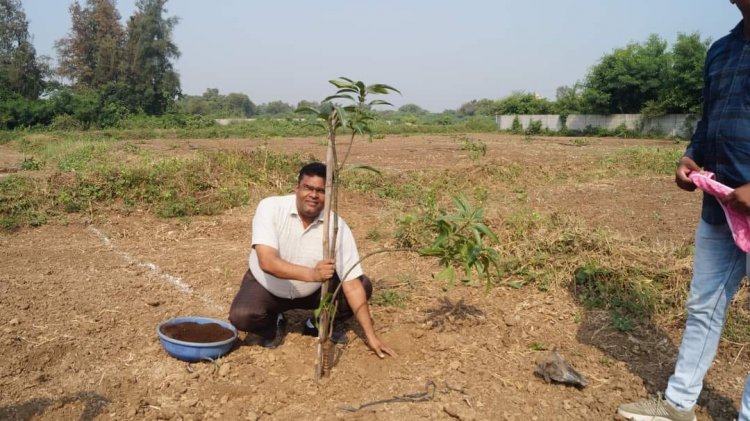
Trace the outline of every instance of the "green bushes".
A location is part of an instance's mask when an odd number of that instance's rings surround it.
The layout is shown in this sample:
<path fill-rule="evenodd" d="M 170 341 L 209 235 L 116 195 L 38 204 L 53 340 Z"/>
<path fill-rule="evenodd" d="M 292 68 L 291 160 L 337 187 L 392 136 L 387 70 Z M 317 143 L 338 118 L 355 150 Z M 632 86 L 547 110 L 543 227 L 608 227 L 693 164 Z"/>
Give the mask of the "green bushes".
<path fill-rule="evenodd" d="M 47 101 L 39 100 L 32 100 L 21 97 L 17 98 L 0 101 L 0 129 L 4 130 L 25 127 L 30 127 L 47 125 L 51 123 L 55 114 L 53 104 Z"/>
<path fill-rule="evenodd" d="M 531 121 L 530 121 L 528 126 L 525 132 L 525 134 L 530 135 L 536 135 L 542 133 L 543 129 L 542 121 L 538 120 L 533 120 Z"/>

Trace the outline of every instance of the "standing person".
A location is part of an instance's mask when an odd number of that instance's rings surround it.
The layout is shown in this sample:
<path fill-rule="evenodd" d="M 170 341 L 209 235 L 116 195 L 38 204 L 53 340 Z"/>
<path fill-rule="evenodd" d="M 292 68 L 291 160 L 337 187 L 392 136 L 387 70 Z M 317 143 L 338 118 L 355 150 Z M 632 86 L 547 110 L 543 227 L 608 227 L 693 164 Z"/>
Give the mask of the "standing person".
<path fill-rule="evenodd" d="M 729 305 L 742 277 L 746 274 L 746 255 L 736 246 L 721 205 L 713 196 L 704 193 L 701 218 L 696 231 L 693 276 L 687 301 L 687 321 L 674 372 L 670 379 L 662 400 L 645 401 L 621 405 L 617 413 L 631 420 L 696 420 L 694 408 L 702 388 L 704 377 L 716 354 Z M 728 35 L 715 42 L 708 51 L 705 66 L 703 115 L 684 155 L 679 162 L 676 172 L 676 184 L 683 190 L 692 191 L 697 188 L 688 177 L 689 173 L 703 168 L 716 174 L 716 180 L 736 190 L 725 199 L 723 204 L 750 216 L 750 0 L 729 0 L 742 12 L 743 20 Z M 747 377 L 741 402 L 739 420 L 750 421 L 750 376 Z"/>
<path fill-rule="evenodd" d="M 318 162 L 307 164 L 300 170 L 293 194 L 265 198 L 258 204 L 252 225 L 252 248 L 249 258 L 249 268 L 231 305 L 229 321 L 240 330 L 248 332 L 251 341 L 267 348 L 275 348 L 283 342 L 286 326 L 285 311 L 292 309 L 316 309 L 320 304 L 322 282 L 333 278 L 329 288 L 332 293 L 340 282 L 339 276 L 345 277 L 341 289 L 344 299 L 338 294 L 338 308 L 334 324 L 333 341 L 339 343 L 347 342 L 342 323 L 354 315 L 364 331 L 366 342 L 379 357 L 384 358 L 386 353 L 394 357 L 394 351 L 378 338 L 374 331 L 367 301 L 372 294 L 372 285 L 361 269 L 357 248 L 351 231 L 342 218 L 338 217 L 338 235 L 335 259 L 323 259 L 323 210 L 325 202 L 326 165 Z M 303 335 L 319 336 L 311 317 L 303 326 Z"/>

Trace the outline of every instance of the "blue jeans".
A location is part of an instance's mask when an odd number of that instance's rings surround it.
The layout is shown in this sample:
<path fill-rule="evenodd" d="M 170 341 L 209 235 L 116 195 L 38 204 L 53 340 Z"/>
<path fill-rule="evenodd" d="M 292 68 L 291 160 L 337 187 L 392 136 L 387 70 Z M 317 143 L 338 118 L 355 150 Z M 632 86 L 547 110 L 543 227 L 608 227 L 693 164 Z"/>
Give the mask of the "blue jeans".
<path fill-rule="evenodd" d="M 681 409 L 688 409 L 694 406 L 701 391 L 704 377 L 716 354 L 727 313 L 728 306 L 736 292 L 739 284 L 746 272 L 746 254 L 736 246 L 728 225 L 711 225 L 701 219 L 696 231 L 693 276 L 687 301 L 687 320 L 675 368 L 674 374 L 670 377 L 665 395 L 666 399 Z M 750 376 L 747 377 L 740 412 L 740 420 L 750 421 Z"/>

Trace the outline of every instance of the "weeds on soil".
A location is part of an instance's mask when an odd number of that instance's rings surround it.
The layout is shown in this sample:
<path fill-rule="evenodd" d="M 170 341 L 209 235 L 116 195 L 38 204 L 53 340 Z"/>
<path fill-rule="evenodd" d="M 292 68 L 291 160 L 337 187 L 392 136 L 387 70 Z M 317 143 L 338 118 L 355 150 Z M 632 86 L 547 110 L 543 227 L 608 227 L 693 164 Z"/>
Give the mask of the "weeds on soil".
<path fill-rule="evenodd" d="M 492 284 L 514 288 L 535 288 L 545 291 L 569 290 L 584 310 L 608 312 L 611 325 L 626 332 L 645 324 L 674 323 L 682 318 L 693 253 L 691 244 L 660 246 L 618 238 L 605 230 L 590 230 L 572 214 L 543 213 L 528 201 L 535 182 L 554 183 L 572 179 L 581 182 L 631 175 L 671 176 L 680 149 L 632 147 L 607 155 L 572 173 L 552 168 L 535 169 L 481 159 L 459 171 L 418 169 L 402 172 L 359 172 L 356 177 L 342 177 L 340 187 L 380 200 L 402 217 L 393 222 L 395 248 L 427 249 L 436 239 L 430 224 L 456 211 L 451 199 L 463 191 L 472 203 L 493 204 L 483 216 L 485 225 L 497 236 L 497 242 L 485 235 L 481 246 L 497 253 L 497 271 Z M 16 133 L 1 138 L 29 157 L 19 173 L 0 178 L 0 230 L 11 231 L 26 226 L 40 226 L 51 220 L 64 219 L 68 212 L 94 212 L 103 208 L 125 213 L 141 208 L 163 217 L 185 217 L 201 214 L 213 214 L 247 203 L 250 196 L 288 192 L 294 182 L 293 175 L 309 157 L 271 153 L 262 147 L 252 153 L 228 152 L 199 153 L 183 158 L 153 158 L 135 142 L 112 142 L 127 135 L 113 131 L 109 136 L 99 132 L 63 133 Z M 750 342 L 750 332 L 747 328 L 750 315 L 744 305 L 731 306 L 724 337 L 735 342 Z M 377 298 L 380 305 L 397 305 L 410 297 L 399 289 Z M 383 235 L 391 229 L 372 229 L 366 236 L 373 241 L 390 241 Z M 31 172 L 40 170 L 50 172 L 42 177 Z M 457 266 L 457 280 L 462 278 L 462 266 Z M 414 283 L 412 276 L 403 278 L 405 283 Z M 575 319 L 585 321 L 585 311 Z M 448 250 L 462 250 L 452 246 Z"/>
<path fill-rule="evenodd" d="M 295 181 L 293 175 L 305 160 L 302 156 L 273 153 L 261 148 L 253 152 L 222 152 L 200 153 L 184 158 L 161 158 L 139 157 L 131 163 L 116 159 L 116 152 L 109 147 L 98 148 L 90 144 L 85 143 L 59 155 L 56 165 L 57 171 L 44 179 L 17 175 L 0 179 L 0 226 L 7 231 L 26 225 L 37 226 L 61 214 L 94 211 L 103 207 L 115 207 L 126 213 L 135 208 L 146 209 L 161 217 L 184 217 L 196 215 L 211 215 L 248 203 L 251 188 L 278 194 L 289 190 Z"/>

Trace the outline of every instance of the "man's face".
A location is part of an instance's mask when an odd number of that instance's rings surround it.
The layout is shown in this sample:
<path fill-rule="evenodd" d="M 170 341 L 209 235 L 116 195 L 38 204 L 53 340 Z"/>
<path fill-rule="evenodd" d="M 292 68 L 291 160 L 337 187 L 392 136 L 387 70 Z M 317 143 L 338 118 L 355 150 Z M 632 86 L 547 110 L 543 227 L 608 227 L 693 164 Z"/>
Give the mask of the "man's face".
<path fill-rule="evenodd" d="M 311 176 L 303 175 L 302 179 L 298 182 L 294 189 L 296 196 L 296 203 L 298 214 L 303 218 L 309 221 L 317 217 L 323 209 L 325 201 L 325 179 L 318 176 Z"/>

